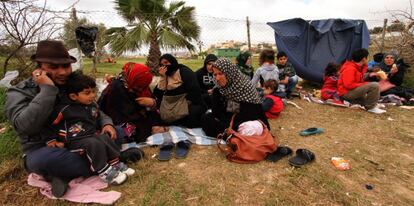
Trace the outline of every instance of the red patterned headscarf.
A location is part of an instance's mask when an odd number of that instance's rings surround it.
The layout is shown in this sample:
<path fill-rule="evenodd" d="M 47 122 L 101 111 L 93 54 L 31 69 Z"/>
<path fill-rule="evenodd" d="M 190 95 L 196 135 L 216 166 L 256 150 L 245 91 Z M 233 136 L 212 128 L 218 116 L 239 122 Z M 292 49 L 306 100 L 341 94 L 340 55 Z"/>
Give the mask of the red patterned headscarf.
<path fill-rule="evenodd" d="M 134 92 L 139 97 L 152 97 L 151 92 L 149 88 L 149 86 L 152 80 L 153 76 L 148 67 L 142 64 L 135 63 L 131 62 L 127 62 L 123 67 L 122 72 L 122 76 L 128 88 L 128 90 Z"/>

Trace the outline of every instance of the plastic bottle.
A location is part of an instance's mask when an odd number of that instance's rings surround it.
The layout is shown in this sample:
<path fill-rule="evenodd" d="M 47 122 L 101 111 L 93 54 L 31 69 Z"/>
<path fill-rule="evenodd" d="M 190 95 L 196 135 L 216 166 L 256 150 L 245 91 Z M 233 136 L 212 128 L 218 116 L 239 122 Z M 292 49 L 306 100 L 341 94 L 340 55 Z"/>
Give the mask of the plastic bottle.
<path fill-rule="evenodd" d="M 333 157 L 332 156 L 331 161 L 337 169 L 341 170 L 343 171 L 348 170 L 352 167 L 350 167 L 350 163 L 349 160 L 346 160 L 340 157 Z"/>

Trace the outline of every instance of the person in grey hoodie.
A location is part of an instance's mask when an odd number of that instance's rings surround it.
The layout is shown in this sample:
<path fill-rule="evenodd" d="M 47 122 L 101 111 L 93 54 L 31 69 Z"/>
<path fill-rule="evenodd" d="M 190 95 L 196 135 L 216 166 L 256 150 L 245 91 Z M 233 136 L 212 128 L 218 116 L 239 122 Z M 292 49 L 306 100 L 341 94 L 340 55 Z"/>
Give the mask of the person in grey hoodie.
<path fill-rule="evenodd" d="M 259 64 L 261 65 L 256 71 L 252 79 L 252 84 L 256 87 L 259 81 L 260 81 L 260 86 L 262 87 L 264 82 L 265 82 L 271 79 L 275 80 L 279 83 L 279 72 L 278 68 L 275 64 L 275 52 L 272 50 L 268 49 L 261 51 L 259 58 Z"/>
<path fill-rule="evenodd" d="M 89 162 L 82 156 L 64 149 L 62 145 L 56 144 L 47 146 L 46 141 L 41 135 L 46 129 L 51 114 L 56 104 L 65 93 L 62 88 L 72 71 L 71 63 L 77 62 L 75 58 L 69 55 L 67 50 L 61 41 L 52 41 L 46 40 L 38 43 L 36 54 L 31 57 L 32 61 L 37 62 L 37 67 L 32 73 L 32 77 L 25 80 L 10 88 L 7 92 L 7 97 L 5 106 L 6 114 L 10 122 L 17 133 L 22 147 L 25 168 L 30 172 L 36 173 L 43 176 L 52 183 L 52 192 L 55 197 L 59 197 L 63 196 L 67 188 L 67 183 L 69 179 L 81 176 L 89 176 L 91 173 Z M 117 135 L 110 118 L 101 112 L 102 133 L 107 133 L 114 137 Z"/>

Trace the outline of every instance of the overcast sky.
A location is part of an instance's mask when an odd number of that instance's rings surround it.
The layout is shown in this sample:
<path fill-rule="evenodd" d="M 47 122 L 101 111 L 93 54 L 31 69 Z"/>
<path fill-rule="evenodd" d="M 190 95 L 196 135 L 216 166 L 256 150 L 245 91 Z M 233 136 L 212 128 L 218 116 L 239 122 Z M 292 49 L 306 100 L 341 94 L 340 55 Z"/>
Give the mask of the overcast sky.
<path fill-rule="evenodd" d="M 244 21 L 247 15 L 252 22 L 252 37 L 253 41 L 273 41 L 273 31 L 265 23 L 300 17 L 307 20 L 334 18 L 361 19 L 365 20 L 369 28 L 376 26 L 382 26 L 384 18 L 388 18 L 391 22 L 393 19 L 390 14 L 391 10 L 408 10 L 410 6 L 409 0 L 185 0 L 186 5 L 195 7 L 198 21 L 202 29 L 201 36 L 202 41 L 207 42 L 221 41 L 229 39 L 231 33 L 233 40 L 245 39 L 246 33 L 244 29 L 245 25 Z M 122 26 L 125 24 L 115 12 L 113 0 L 80 0 L 75 6 L 78 11 L 89 11 L 89 14 L 78 14 L 82 17 L 85 17 L 94 22 L 98 22 L 105 23 L 106 27 L 117 26 Z M 61 10 L 73 4 L 77 0 L 67 0 L 63 1 L 53 0 L 48 0 L 49 7 L 54 10 Z M 228 25 L 236 25 L 237 30 Z M 243 32 L 236 32 L 240 29 Z"/>

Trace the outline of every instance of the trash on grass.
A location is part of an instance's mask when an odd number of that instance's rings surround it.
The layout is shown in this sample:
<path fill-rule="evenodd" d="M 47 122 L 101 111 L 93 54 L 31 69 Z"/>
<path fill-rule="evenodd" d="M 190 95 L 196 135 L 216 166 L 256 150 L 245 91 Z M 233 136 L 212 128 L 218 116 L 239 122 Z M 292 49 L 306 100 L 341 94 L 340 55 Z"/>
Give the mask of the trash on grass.
<path fill-rule="evenodd" d="M 332 156 L 331 161 L 336 168 L 343 171 L 351 169 L 350 168 L 350 164 L 349 160 L 346 160 L 340 157 L 333 157 Z"/>

